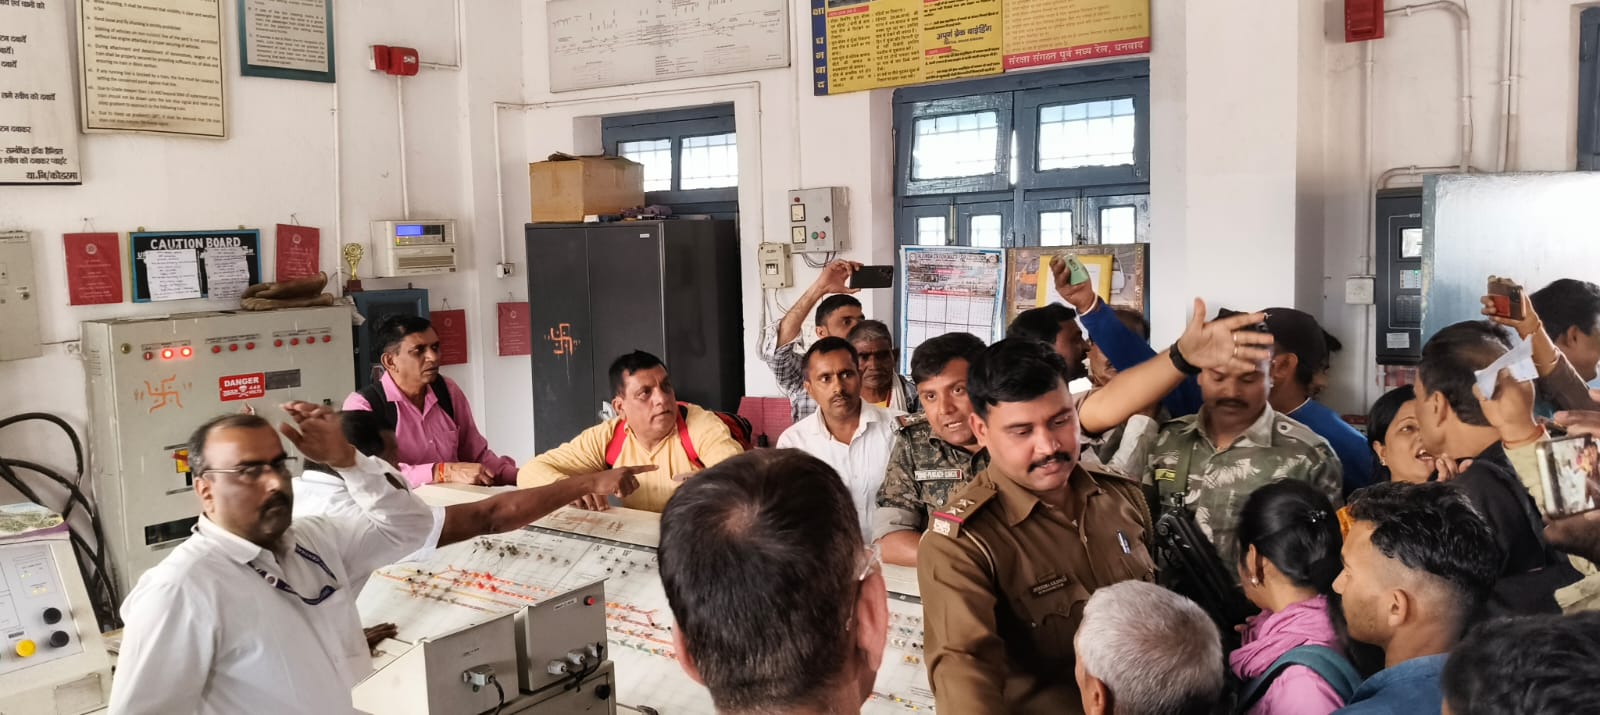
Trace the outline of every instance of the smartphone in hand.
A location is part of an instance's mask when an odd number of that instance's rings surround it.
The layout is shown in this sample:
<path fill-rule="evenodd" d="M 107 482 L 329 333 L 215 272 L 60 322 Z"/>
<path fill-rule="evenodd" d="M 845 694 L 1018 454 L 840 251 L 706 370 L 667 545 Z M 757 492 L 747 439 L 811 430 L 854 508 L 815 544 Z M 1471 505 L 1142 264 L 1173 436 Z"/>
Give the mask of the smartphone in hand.
<path fill-rule="evenodd" d="M 847 286 L 852 289 L 866 289 L 889 288 L 893 287 L 895 270 L 893 265 L 866 265 L 857 269 L 851 276 Z"/>
<path fill-rule="evenodd" d="M 1495 315 L 1499 317 L 1514 320 L 1522 320 L 1524 316 L 1521 286 L 1509 279 L 1490 276 L 1487 288 L 1487 294 L 1492 302 Z"/>
<path fill-rule="evenodd" d="M 1600 443 L 1590 436 L 1582 435 L 1549 440 L 1539 443 L 1536 448 L 1539 463 L 1541 483 L 1544 498 L 1541 507 L 1547 517 L 1556 519 L 1600 508 Z"/>

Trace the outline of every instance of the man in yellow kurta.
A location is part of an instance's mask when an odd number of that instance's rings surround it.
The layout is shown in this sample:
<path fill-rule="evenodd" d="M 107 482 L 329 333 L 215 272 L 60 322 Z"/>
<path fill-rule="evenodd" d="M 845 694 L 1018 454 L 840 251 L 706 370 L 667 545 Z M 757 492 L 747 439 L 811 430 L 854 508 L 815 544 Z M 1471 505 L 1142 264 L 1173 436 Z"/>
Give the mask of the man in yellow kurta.
<path fill-rule="evenodd" d="M 533 458 L 520 469 L 517 479 L 518 487 L 537 487 L 562 479 L 613 469 L 626 469 L 638 476 L 639 488 L 623 500 L 623 506 L 660 513 L 680 482 L 689 475 L 744 452 L 720 417 L 697 406 L 678 402 L 664 363 L 652 354 L 636 351 L 618 358 L 610 367 L 609 376 L 614 395 L 612 405 L 620 416 L 587 429 L 569 442 Z M 604 496 L 588 495 L 573 505 L 602 511 L 608 506 Z"/>

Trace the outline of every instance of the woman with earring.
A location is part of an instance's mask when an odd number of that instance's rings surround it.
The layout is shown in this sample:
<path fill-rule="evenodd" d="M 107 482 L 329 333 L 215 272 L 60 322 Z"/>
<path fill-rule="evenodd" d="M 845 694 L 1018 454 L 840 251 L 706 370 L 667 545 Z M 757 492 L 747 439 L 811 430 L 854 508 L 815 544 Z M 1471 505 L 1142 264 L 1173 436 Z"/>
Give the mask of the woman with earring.
<path fill-rule="evenodd" d="M 1434 456 L 1427 453 L 1419 440 L 1414 389 L 1412 385 L 1391 389 L 1374 403 L 1368 415 L 1367 426 L 1368 441 L 1381 466 L 1373 481 L 1425 482 L 1431 481 L 1435 466 Z"/>
<path fill-rule="evenodd" d="M 1229 656 L 1231 670 L 1243 684 L 1237 711 L 1254 715 L 1326 715 L 1342 707 L 1362 678 L 1348 660 L 1349 646 L 1342 612 L 1332 586 L 1341 569 L 1341 534 L 1330 499 L 1303 481 L 1279 480 L 1256 491 L 1244 502 L 1238 525 L 1240 561 L 1237 565 L 1246 597 L 1263 610 L 1240 628 L 1243 645 Z"/>

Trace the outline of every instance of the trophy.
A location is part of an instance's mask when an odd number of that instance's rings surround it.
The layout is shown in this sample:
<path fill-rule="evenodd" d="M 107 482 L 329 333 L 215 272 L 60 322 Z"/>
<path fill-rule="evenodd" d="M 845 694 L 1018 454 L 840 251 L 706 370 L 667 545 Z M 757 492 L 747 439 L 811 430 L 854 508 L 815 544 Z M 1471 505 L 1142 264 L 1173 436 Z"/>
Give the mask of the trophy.
<path fill-rule="evenodd" d="M 345 294 L 363 291 L 361 283 L 357 275 L 357 268 L 364 255 L 364 248 L 359 243 L 346 243 L 342 249 L 342 254 L 349 271 L 349 277 L 344 288 Z"/>

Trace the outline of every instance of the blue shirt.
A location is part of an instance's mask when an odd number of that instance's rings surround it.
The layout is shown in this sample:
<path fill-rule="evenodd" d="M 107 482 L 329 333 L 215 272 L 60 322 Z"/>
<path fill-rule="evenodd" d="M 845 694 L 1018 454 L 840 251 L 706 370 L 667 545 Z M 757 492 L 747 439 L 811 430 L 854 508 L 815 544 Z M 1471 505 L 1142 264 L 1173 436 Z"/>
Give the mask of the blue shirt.
<path fill-rule="evenodd" d="M 1345 708 L 1335 711 L 1334 715 L 1414 715 L 1420 713 L 1438 713 L 1441 709 L 1442 698 L 1440 676 L 1449 654 L 1438 654 L 1409 660 L 1379 672 L 1364 682 L 1352 696 Z"/>
<path fill-rule="evenodd" d="M 1340 461 L 1343 469 L 1343 491 L 1346 498 L 1355 490 L 1369 485 L 1372 481 L 1374 456 L 1365 437 L 1341 418 L 1331 409 L 1313 400 L 1309 400 L 1288 415 L 1329 442 Z"/>
<path fill-rule="evenodd" d="M 1080 314 L 1080 321 L 1087 332 L 1089 340 L 1105 355 L 1109 363 L 1119 371 L 1128 370 L 1158 355 L 1143 338 L 1125 326 L 1105 304 L 1097 301 L 1097 308 L 1086 314 Z M 1199 412 L 1203 401 L 1198 384 L 1193 377 L 1185 377 L 1182 383 L 1162 400 L 1162 405 L 1173 419 Z"/>

